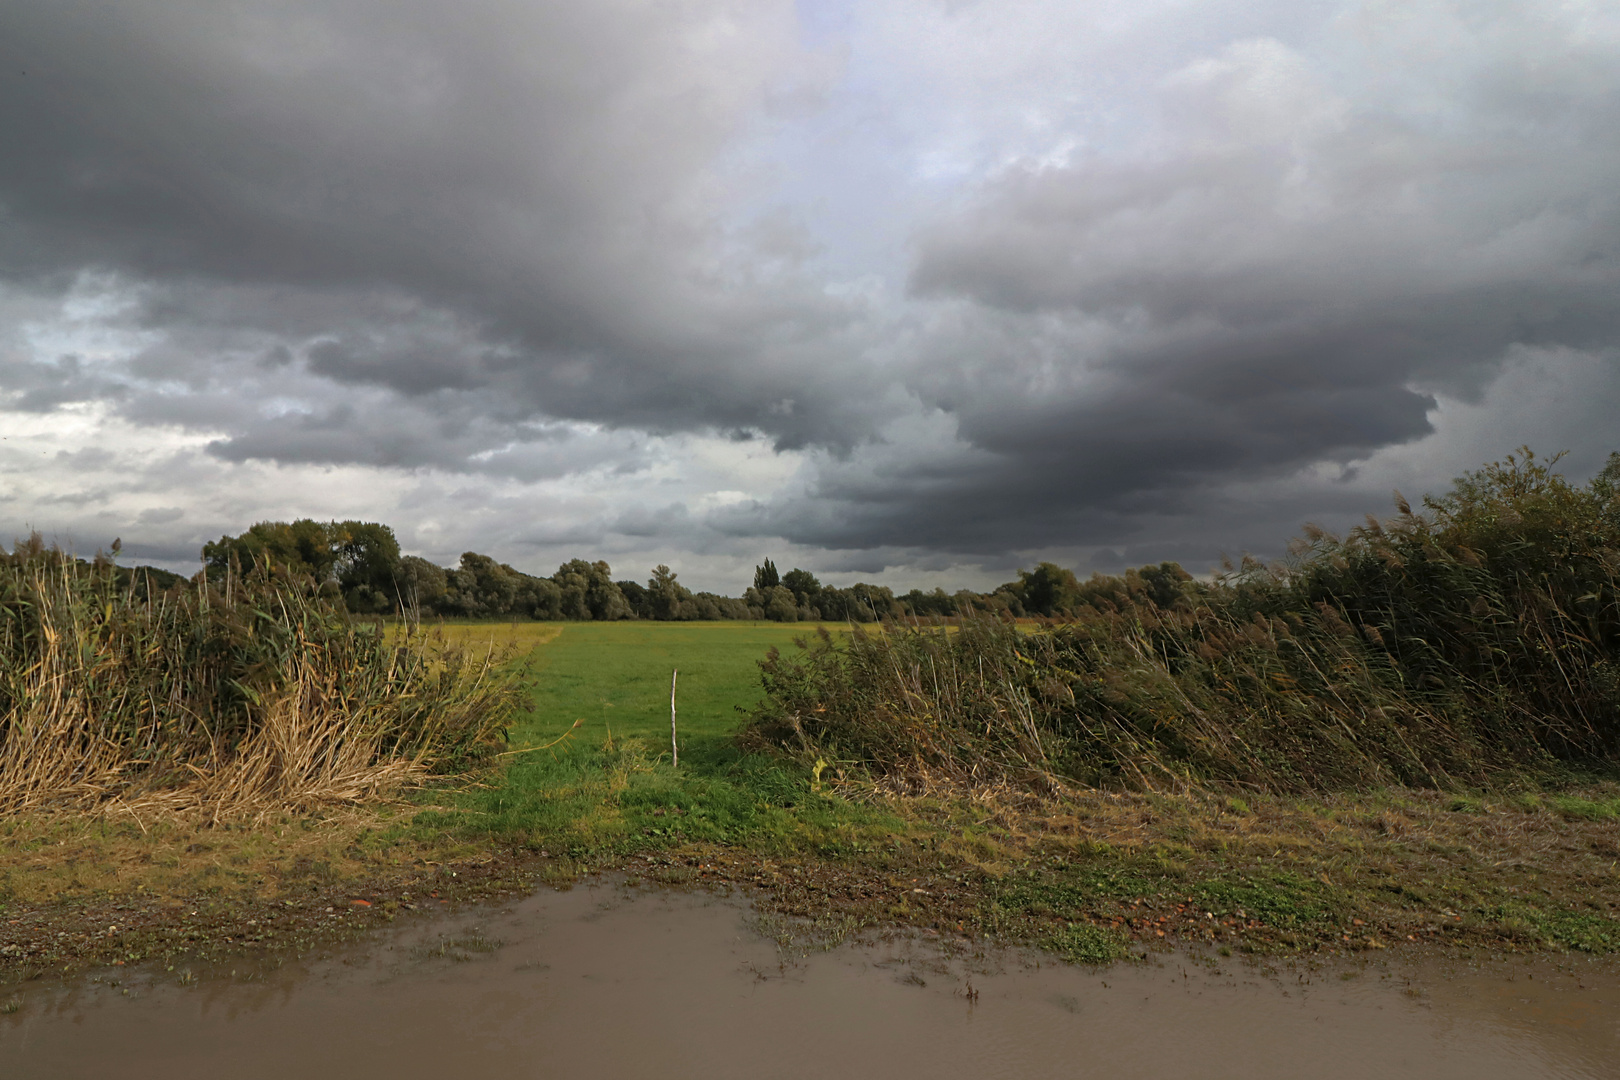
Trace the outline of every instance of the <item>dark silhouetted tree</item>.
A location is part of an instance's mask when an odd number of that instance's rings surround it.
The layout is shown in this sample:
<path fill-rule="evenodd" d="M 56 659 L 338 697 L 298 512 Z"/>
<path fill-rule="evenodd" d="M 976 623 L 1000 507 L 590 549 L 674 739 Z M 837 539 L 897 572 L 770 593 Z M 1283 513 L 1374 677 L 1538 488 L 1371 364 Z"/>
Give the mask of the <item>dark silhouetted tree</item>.
<path fill-rule="evenodd" d="M 1073 572 L 1049 562 L 1042 562 L 1032 571 L 1019 571 L 1019 581 L 1006 587 L 1018 596 L 1026 613 L 1034 615 L 1051 616 L 1066 614 L 1073 610 L 1080 598 L 1080 586 Z"/>
<path fill-rule="evenodd" d="M 781 584 L 778 572 L 772 560 L 766 558 L 762 565 L 756 567 L 753 587 L 763 595 L 773 588 Z"/>
<path fill-rule="evenodd" d="M 632 615 L 637 618 L 653 618 L 652 609 L 647 588 L 637 581 L 631 580 L 620 580 L 615 583 L 620 590 L 630 608 Z"/>

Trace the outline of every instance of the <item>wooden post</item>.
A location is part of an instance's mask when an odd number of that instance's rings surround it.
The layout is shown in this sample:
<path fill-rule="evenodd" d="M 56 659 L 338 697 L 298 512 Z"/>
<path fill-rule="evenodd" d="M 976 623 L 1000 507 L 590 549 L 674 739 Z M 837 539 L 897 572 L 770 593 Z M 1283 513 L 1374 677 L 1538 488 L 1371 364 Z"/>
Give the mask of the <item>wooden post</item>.
<path fill-rule="evenodd" d="M 678 767 L 678 749 L 676 723 L 676 686 L 678 675 L 678 669 L 672 669 L 671 694 L 670 698 L 671 722 L 672 765 Z"/>

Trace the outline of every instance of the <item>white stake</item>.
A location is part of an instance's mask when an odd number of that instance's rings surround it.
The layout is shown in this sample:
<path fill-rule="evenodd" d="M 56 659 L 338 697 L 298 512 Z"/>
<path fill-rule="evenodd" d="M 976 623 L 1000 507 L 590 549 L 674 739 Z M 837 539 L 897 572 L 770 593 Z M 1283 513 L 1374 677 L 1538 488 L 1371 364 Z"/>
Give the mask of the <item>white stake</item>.
<path fill-rule="evenodd" d="M 678 669 L 672 669 L 671 694 L 670 698 L 671 720 L 672 765 L 678 767 L 678 748 L 676 730 L 676 684 L 678 676 Z"/>

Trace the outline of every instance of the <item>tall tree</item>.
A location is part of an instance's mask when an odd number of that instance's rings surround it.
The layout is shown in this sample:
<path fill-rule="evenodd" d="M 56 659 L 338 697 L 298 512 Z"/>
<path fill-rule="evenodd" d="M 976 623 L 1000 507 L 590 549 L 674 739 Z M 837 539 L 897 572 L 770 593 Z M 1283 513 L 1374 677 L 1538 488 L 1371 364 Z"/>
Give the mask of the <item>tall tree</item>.
<path fill-rule="evenodd" d="M 1027 613 L 1049 616 L 1064 614 L 1072 610 L 1080 597 L 1080 585 L 1073 572 L 1049 562 L 1042 562 L 1032 571 L 1019 571 L 1019 581 L 1009 588 L 1019 596 Z"/>
<path fill-rule="evenodd" d="M 662 620 L 674 620 L 686 617 L 686 606 L 692 594 L 678 583 L 676 574 L 668 566 L 660 564 L 654 570 L 647 587 L 648 599 L 654 618 Z"/>
<path fill-rule="evenodd" d="M 766 558 L 761 565 L 756 567 L 753 587 L 762 594 L 766 594 L 772 589 L 780 585 L 781 581 L 777 569 L 772 560 Z"/>
<path fill-rule="evenodd" d="M 561 565 L 552 580 L 560 590 L 560 613 L 563 618 L 590 620 L 616 620 L 631 617 L 632 611 L 622 592 L 611 578 L 611 568 L 606 561 L 588 562 L 578 558 Z"/>
<path fill-rule="evenodd" d="M 812 573 L 796 567 L 782 576 L 781 584 L 793 593 L 800 606 L 810 605 L 822 590 L 822 585 Z"/>

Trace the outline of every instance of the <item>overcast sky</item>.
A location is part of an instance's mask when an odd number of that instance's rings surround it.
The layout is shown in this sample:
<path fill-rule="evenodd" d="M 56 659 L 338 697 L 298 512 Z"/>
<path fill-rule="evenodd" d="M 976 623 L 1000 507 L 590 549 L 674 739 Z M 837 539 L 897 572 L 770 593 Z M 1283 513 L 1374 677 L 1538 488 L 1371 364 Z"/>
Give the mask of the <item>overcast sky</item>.
<path fill-rule="evenodd" d="M 277 0 L 7 0 L 0 21 L 0 533 L 39 529 L 86 554 L 120 536 L 127 560 L 192 565 L 201 543 L 265 518 L 359 518 L 392 524 L 406 550 L 449 564 L 469 548 L 544 574 L 568 557 L 606 558 L 626 578 L 668 562 L 690 586 L 737 594 L 765 555 L 838 582 L 989 587 L 1043 557 L 1089 572 L 1172 558 L 1204 573 L 1225 553 L 1278 554 L 1307 519 L 1337 528 L 1529 443 L 1584 479 L 1620 441 L 1620 6 L 1603 2 L 1215 0 Z"/>

